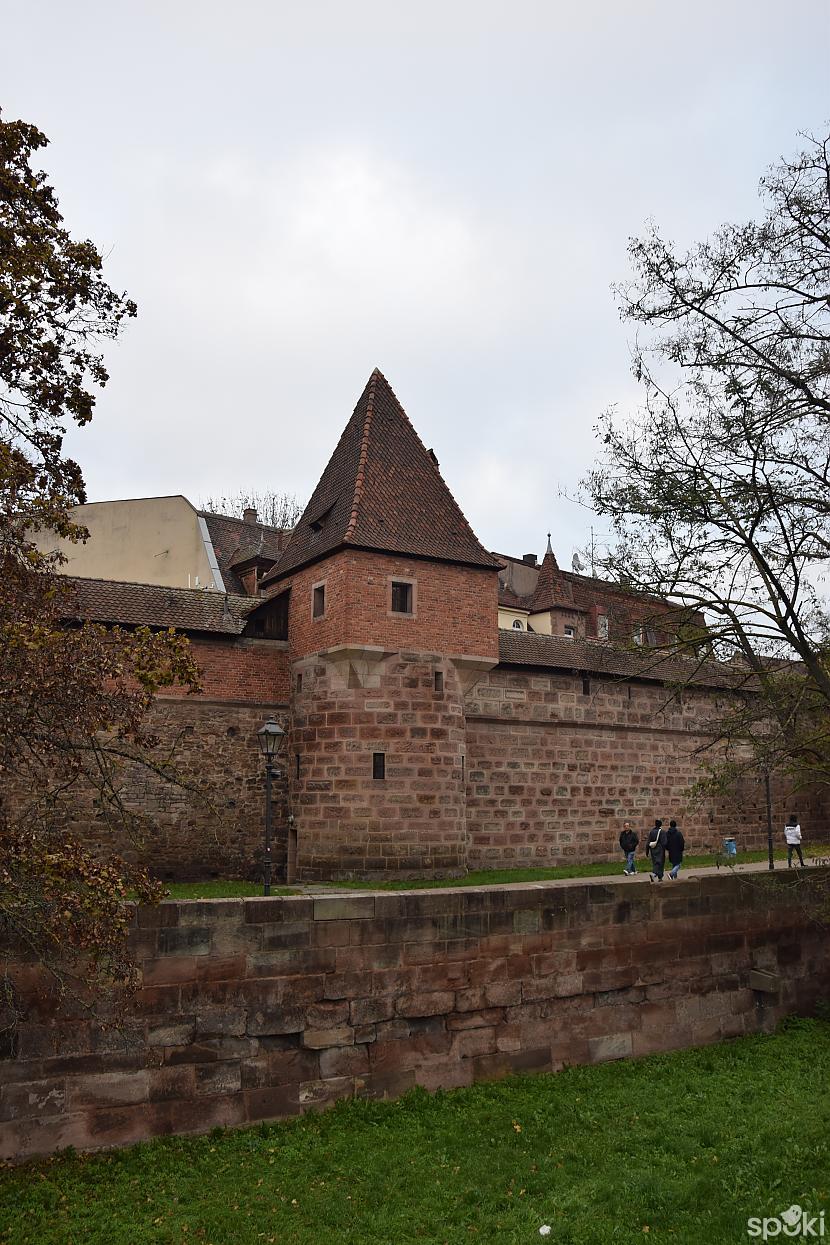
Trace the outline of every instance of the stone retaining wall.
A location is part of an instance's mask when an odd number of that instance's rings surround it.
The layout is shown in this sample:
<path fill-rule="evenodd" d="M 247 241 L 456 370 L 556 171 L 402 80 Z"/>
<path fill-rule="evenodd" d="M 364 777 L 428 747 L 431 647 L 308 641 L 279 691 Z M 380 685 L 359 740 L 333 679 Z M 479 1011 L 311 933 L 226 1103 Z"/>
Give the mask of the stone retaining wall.
<path fill-rule="evenodd" d="M 651 1054 L 767 1029 L 789 1011 L 809 1011 L 827 991 L 830 962 L 826 933 L 812 922 L 801 901 L 828 878 L 817 869 L 808 876 L 715 876 L 654 887 L 643 882 L 551 884 L 360 895 L 176 902 L 137 911 L 132 944 L 143 971 L 143 988 L 121 1032 L 91 1022 L 77 1006 L 57 1004 L 36 966 L 13 962 L 9 969 L 31 1011 L 0 1063 L 0 1158 L 15 1160 L 72 1145 L 82 1149 L 121 1145 L 160 1134 L 197 1132 L 319 1109 L 341 1097 L 395 1097 L 413 1086 L 454 1087 L 524 1071 Z"/>

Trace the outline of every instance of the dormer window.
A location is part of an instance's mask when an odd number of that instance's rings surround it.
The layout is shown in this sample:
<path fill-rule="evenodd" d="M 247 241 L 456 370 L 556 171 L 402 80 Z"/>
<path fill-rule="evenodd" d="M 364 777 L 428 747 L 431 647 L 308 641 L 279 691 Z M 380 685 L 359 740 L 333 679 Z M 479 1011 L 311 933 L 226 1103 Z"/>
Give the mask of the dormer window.
<path fill-rule="evenodd" d="M 521 620 L 517 618 L 513 620 L 512 628 L 516 630 L 523 630 L 524 628 L 523 624 Z"/>
<path fill-rule="evenodd" d="M 316 518 L 309 521 L 309 525 L 312 535 L 312 540 L 316 539 L 319 534 L 323 530 L 331 516 L 334 505 L 334 502 L 324 510 L 319 513 Z"/>
<path fill-rule="evenodd" d="M 564 625 L 564 636 L 567 638 L 575 638 L 576 634 L 575 626 L 570 625 Z"/>

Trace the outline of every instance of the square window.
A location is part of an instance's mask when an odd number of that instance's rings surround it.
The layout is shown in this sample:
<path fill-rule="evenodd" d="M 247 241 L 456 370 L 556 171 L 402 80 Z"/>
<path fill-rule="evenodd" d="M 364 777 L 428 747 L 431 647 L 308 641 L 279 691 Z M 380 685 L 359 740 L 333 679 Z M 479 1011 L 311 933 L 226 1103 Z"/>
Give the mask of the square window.
<path fill-rule="evenodd" d="M 392 581 L 391 590 L 391 609 L 393 613 L 413 614 L 412 603 L 412 584 L 404 581 Z"/>
<path fill-rule="evenodd" d="M 575 638 L 575 627 L 567 624 L 564 628 L 564 633 L 565 637 L 570 638 Z"/>
<path fill-rule="evenodd" d="M 381 752 L 373 753 L 373 761 L 372 772 L 373 780 L 381 780 L 385 779 L 385 754 Z"/>
<path fill-rule="evenodd" d="M 314 618 L 322 618 L 325 614 L 325 585 L 321 584 L 313 587 L 313 599 L 312 614 Z"/>

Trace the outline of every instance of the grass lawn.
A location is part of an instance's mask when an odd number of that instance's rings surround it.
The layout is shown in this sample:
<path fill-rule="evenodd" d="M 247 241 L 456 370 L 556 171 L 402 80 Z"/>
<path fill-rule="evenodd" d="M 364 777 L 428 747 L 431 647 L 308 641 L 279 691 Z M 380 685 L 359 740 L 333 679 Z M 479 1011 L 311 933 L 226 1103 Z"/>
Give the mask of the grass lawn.
<path fill-rule="evenodd" d="M 778 1033 L 691 1051 L 513 1080 L 430 1096 L 418 1091 L 395 1103 L 353 1101 L 322 1115 L 195 1139 L 166 1139 L 89 1159 L 69 1156 L 0 1172 L 0 1240 L 6 1245 L 208 1245 L 401 1245 L 408 1242 L 539 1242 L 600 1245 L 649 1241 L 689 1245 L 745 1243 L 748 1216 L 774 1215 L 796 1203 L 815 1214 L 830 1206 L 830 1023 L 797 1020 Z"/>
<path fill-rule="evenodd" d="M 480 885 L 496 885 L 514 882 L 527 882 L 600 876 L 622 872 L 623 860 L 621 854 L 618 860 L 547 868 L 500 869 L 471 871 L 462 878 L 450 879 L 412 879 L 404 881 L 369 882 L 358 880 L 321 883 L 336 889 L 379 890 L 397 890 L 450 888 Z M 180 899 L 248 897 L 262 894 L 262 882 L 216 880 L 197 883 L 167 883 L 169 898 Z M 700 855 L 687 855 L 684 861 L 685 867 L 706 867 L 715 865 L 715 856 L 709 853 Z M 768 858 L 765 851 L 739 853 L 737 863 L 752 863 L 764 861 Z M 812 855 L 819 857 L 830 857 L 830 846 L 811 847 Z M 297 894 L 297 889 L 288 887 L 272 887 L 272 895 Z M 638 857 L 638 870 L 647 874 L 646 859 Z M 776 861 L 786 861 L 786 851 L 776 851 L 775 856 Z"/>

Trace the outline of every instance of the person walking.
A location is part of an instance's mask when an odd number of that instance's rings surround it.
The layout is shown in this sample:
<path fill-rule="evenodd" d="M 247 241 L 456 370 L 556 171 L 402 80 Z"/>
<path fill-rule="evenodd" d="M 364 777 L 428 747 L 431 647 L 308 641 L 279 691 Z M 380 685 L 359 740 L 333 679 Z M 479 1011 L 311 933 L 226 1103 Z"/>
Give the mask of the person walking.
<path fill-rule="evenodd" d="M 662 828 L 662 820 L 657 818 L 654 826 L 649 833 L 645 852 L 651 859 L 651 866 L 650 881 L 662 882 L 664 872 L 667 834 Z"/>
<path fill-rule="evenodd" d="M 791 814 L 785 826 L 785 837 L 787 848 L 787 858 L 788 868 L 792 868 L 792 858 L 794 850 L 797 854 L 801 867 L 805 867 L 801 846 L 802 837 L 801 828 L 796 814 Z"/>
<path fill-rule="evenodd" d="M 677 880 L 682 863 L 685 845 L 684 837 L 675 820 L 671 819 L 667 833 L 667 852 L 671 868 L 668 875 L 671 881 Z"/>
<path fill-rule="evenodd" d="M 633 830 L 629 821 L 625 821 L 619 839 L 619 844 L 626 858 L 626 863 L 623 873 L 628 876 L 636 874 L 636 849 L 639 843 L 639 836 Z"/>

